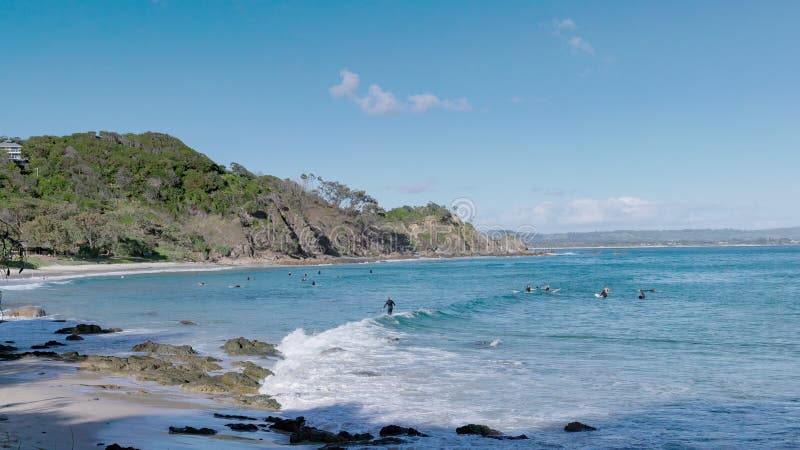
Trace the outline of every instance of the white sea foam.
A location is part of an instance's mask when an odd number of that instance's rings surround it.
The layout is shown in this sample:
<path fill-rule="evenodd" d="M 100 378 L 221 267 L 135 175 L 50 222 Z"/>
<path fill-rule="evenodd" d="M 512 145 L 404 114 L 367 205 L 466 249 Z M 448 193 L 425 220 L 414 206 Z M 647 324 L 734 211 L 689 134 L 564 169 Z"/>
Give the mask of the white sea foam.
<path fill-rule="evenodd" d="M 44 286 L 44 283 L 38 282 L 26 282 L 28 283 L 14 284 L 4 285 L 0 285 L 0 290 L 7 290 L 11 291 L 20 290 L 31 290 L 40 288 Z"/>
<path fill-rule="evenodd" d="M 168 273 L 199 272 L 210 272 L 227 270 L 231 270 L 232 267 L 195 267 L 191 268 L 178 268 L 117 270 L 106 272 L 76 273 L 72 274 L 20 279 L 7 280 L 6 284 L 0 284 L 0 290 L 28 290 L 41 288 L 50 285 L 71 283 L 74 280 L 87 278 L 110 277 L 119 277 L 149 274 Z"/>
<path fill-rule="evenodd" d="M 278 347 L 285 357 L 273 367 L 274 375 L 265 379 L 260 392 L 276 397 L 286 412 L 302 414 L 321 425 L 333 428 L 373 424 L 401 423 L 425 427 L 439 427 L 446 429 L 469 422 L 488 423 L 494 426 L 500 426 L 495 412 L 475 408 L 475 403 L 482 404 L 488 399 L 476 397 L 487 391 L 486 383 L 496 383 L 507 362 L 491 367 L 476 364 L 476 360 L 439 348 L 409 345 L 412 337 L 381 326 L 380 320 L 366 319 L 353 322 L 316 334 L 309 334 L 300 328 L 286 336 Z M 504 426 L 519 427 L 522 423 L 506 416 Z M 500 345 L 500 339 L 489 342 L 489 346 Z"/>

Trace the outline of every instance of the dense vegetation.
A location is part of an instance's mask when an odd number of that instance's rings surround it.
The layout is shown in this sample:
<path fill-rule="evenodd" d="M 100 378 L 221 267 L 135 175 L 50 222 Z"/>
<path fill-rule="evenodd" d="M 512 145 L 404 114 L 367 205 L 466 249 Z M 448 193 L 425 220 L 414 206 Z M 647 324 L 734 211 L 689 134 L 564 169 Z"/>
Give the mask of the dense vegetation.
<path fill-rule="evenodd" d="M 29 162 L 24 166 L 0 159 L 0 217 L 14 229 L 30 251 L 76 257 L 116 256 L 155 259 L 202 260 L 226 257 L 255 257 L 370 256 L 413 252 L 459 254 L 506 252 L 507 244 L 481 238 L 470 225 L 462 223 L 444 207 L 432 204 L 422 207 L 405 207 L 385 212 L 368 193 L 307 173 L 297 181 L 255 174 L 235 162 L 228 169 L 193 150 L 174 137 L 158 133 L 126 134 L 91 132 L 60 137 L 42 136 L 19 141 Z M 519 243 L 512 240 L 512 251 L 520 250 Z"/>

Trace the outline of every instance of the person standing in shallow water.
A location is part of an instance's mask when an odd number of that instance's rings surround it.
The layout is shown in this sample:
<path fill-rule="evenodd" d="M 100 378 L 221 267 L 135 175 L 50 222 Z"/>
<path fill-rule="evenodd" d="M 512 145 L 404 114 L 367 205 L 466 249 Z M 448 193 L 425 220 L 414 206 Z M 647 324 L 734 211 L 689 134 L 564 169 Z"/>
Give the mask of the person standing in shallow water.
<path fill-rule="evenodd" d="M 389 315 L 392 315 L 393 309 L 395 305 L 395 302 L 389 297 L 387 297 L 387 301 L 385 303 L 383 307 L 388 309 L 387 310 Z"/>

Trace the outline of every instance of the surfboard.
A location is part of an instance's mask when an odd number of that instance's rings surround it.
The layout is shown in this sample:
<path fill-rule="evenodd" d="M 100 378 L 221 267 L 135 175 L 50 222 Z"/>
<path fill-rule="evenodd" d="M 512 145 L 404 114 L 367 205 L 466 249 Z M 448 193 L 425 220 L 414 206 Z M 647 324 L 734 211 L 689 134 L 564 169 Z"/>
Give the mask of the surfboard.
<path fill-rule="evenodd" d="M 603 298 L 601 294 L 596 293 L 593 295 L 597 298 Z"/>

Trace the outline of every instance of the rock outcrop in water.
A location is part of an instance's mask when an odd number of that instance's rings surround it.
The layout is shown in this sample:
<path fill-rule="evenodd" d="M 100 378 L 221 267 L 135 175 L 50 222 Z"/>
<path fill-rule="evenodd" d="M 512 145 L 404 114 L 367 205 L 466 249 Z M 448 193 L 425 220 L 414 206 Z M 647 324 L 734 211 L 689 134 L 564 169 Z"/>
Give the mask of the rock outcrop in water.
<path fill-rule="evenodd" d="M 232 356 L 257 356 L 266 357 L 279 355 L 275 345 L 255 340 L 249 340 L 243 337 L 240 337 L 228 340 L 221 348 L 227 353 Z"/>
<path fill-rule="evenodd" d="M 40 345 L 35 345 L 31 346 L 31 349 L 39 350 L 44 349 L 48 349 L 52 347 L 64 346 L 66 345 L 62 343 L 57 341 L 52 340 Z"/>
<path fill-rule="evenodd" d="M 191 346 L 187 345 L 175 346 L 177 345 L 164 344 L 156 343 L 149 340 L 143 343 L 135 345 L 131 350 L 135 352 L 144 352 L 161 355 L 178 355 L 182 356 L 197 355 L 197 353 Z"/>
<path fill-rule="evenodd" d="M 456 429 L 456 434 L 465 434 L 485 436 L 498 436 L 503 434 L 499 431 L 491 428 L 485 425 L 470 424 L 463 426 Z"/>
<path fill-rule="evenodd" d="M 132 351 L 149 353 L 143 356 L 137 355 L 127 357 L 107 356 L 86 356 L 79 364 L 79 369 L 117 375 L 132 376 L 141 381 L 151 381 L 164 385 L 176 385 L 187 391 L 224 396 L 241 405 L 271 410 L 279 409 L 280 405 L 271 397 L 258 393 L 261 381 L 272 373 L 250 362 L 241 363 L 245 367 L 243 373 L 230 371 L 219 374 L 222 369 L 217 358 L 199 355 L 192 347 L 187 345 L 178 346 L 148 341 L 133 347 Z"/>
<path fill-rule="evenodd" d="M 571 422 L 565 426 L 564 431 L 569 432 L 596 431 L 596 428 L 579 422 Z"/>
<path fill-rule="evenodd" d="M 18 318 L 37 318 L 46 316 L 45 310 L 40 306 L 23 306 L 3 311 L 4 317 Z"/>
<path fill-rule="evenodd" d="M 511 436 L 505 435 L 501 432 L 493 429 L 485 425 L 469 424 L 455 429 L 458 435 L 477 435 L 498 440 L 525 440 L 529 438 L 525 435 Z"/>
<path fill-rule="evenodd" d="M 209 428 L 196 428 L 189 426 L 179 427 L 169 426 L 169 434 L 178 434 L 201 435 L 216 435 L 217 431 Z"/>
<path fill-rule="evenodd" d="M 56 334 L 105 334 L 123 331 L 118 328 L 114 328 L 104 329 L 97 325 L 91 324 L 79 324 L 74 327 L 70 327 L 62 328 L 54 332 Z"/>
<path fill-rule="evenodd" d="M 427 435 L 413 428 L 407 428 L 396 425 L 389 425 L 384 427 L 380 430 L 379 435 L 383 437 L 390 436 L 412 436 L 427 437 Z"/>

